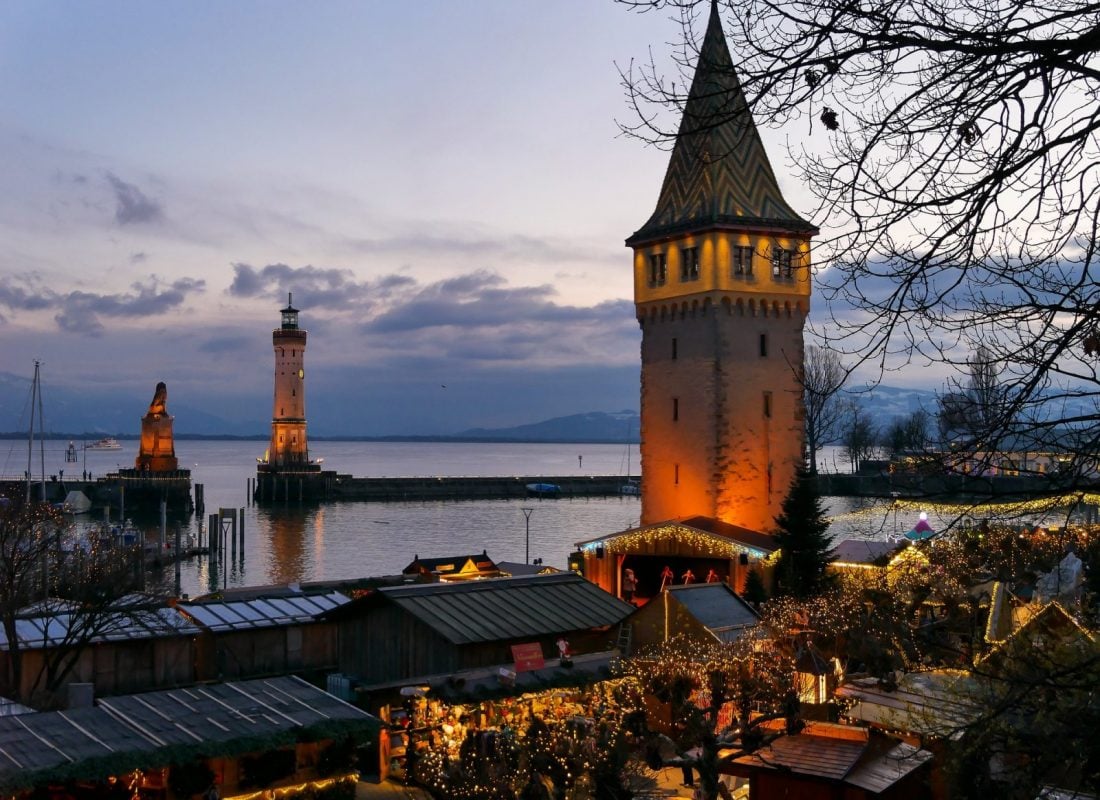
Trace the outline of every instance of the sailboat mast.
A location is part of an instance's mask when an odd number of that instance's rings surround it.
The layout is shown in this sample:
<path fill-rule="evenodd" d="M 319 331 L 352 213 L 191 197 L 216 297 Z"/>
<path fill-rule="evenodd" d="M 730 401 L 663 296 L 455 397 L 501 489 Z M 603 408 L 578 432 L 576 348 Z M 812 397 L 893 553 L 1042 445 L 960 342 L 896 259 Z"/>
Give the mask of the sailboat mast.
<path fill-rule="evenodd" d="M 32 390 L 30 406 L 30 422 L 28 440 L 28 446 L 27 467 L 25 475 L 26 483 L 26 502 L 29 504 L 31 497 L 31 480 L 33 461 L 34 428 L 35 418 L 35 402 L 37 397 L 37 393 L 39 376 L 39 363 L 36 359 L 34 363 L 34 376 L 32 382 Z"/>
<path fill-rule="evenodd" d="M 45 463 L 44 452 L 44 429 L 41 386 L 38 365 L 36 361 L 36 379 L 38 402 L 39 439 L 40 453 L 41 502 L 45 503 L 47 498 L 46 491 Z"/>

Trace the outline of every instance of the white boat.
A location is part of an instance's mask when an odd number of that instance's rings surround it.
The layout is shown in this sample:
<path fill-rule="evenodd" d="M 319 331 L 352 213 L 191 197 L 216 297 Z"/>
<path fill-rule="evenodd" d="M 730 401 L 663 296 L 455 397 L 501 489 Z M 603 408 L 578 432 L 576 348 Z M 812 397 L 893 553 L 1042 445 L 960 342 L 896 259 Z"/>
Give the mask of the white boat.
<path fill-rule="evenodd" d="M 84 445 L 86 450 L 122 450 L 122 445 L 114 438 L 110 437 L 106 437 Z"/>

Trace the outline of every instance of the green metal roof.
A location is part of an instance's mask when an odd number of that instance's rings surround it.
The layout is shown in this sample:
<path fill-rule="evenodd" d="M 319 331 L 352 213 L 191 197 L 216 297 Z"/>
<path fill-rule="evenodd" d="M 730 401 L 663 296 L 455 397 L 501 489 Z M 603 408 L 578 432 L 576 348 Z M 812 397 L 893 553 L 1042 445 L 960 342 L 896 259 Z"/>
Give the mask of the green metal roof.
<path fill-rule="evenodd" d="M 574 573 L 560 573 L 456 583 L 437 583 L 381 588 L 378 594 L 398 606 L 454 644 L 464 644 L 519 639 L 605 627 L 618 623 L 633 611 L 633 607 Z"/>

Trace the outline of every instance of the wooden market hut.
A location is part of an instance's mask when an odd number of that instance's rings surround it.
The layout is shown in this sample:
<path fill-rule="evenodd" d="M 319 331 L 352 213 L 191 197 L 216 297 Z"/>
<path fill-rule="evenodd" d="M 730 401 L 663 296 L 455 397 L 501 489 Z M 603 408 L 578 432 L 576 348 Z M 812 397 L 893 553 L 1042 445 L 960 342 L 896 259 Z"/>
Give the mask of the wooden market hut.
<path fill-rule="evenodd" d="M 618 630 L 611 631 L 629 615 L 633 608 L 571 572 L 467 582 L 448 582 L 386 587 L 322 615 L 339 625 L 339 669 L 366 686 L 452 674 L 465 670 L 514 663 L 512 645 L 537 645 L 546 656 L 557 656 L 556 640 L 566 636 L 572 652 L 581 654 L 607 649 Z"/>
<path fill-rule="evenodd" d="M 657 595 L 663 587 L 662 573 L 667 569 L 673 577 L 669 584 L 683 584 L 685 576 L 690 570 L 695 582 L 703 582 L 710 570 L 714 570 L 720 581 L 727 583 L 736 591 L 742 590 L 749 571 L 754 568 L 760 569 L 766 582 L 770 579 L 771 557 L 777 550 L 774 537 L 710 517 L 699 516 L 680 520 L 673 520 L 626 530 L 576 544 L 583 557 L 582 572 L 586 578 L 610 593 L 621 597 L 621 583 L 625 568 L 633 569 L 637 581 L 635 600 L 647 600 Z"/>
<path fill-rule="evenodd" d="M 756 752 L 737 757 L 723 764 L 721 772 L 749 779 L 748 798 L 795 797 L 811 800 L 921 800 L 930 797 L 929 764 L 933 754 L 895 739 L 863 728 L 811 721 L 800 733 L 780 736 Z"/>
<path fill-rule="evenodd" d="M 195 681 L 195 641 L 200 629 L 163 602 L 136 595 L 124 599 L 114 608 L 91 612 L 75 610 L 65 601 L 52 600 L 28 609 L 16 618 L 15 630 L 22 659 L 21 687 L 3 686 L 3 692 L 23 698 L 38 708 L 60 707 L 69 703 L 67 684 L 47 692 L 41 682 L 49 663 L 56 664 L 72 658 L 74 664 L 66 677 L 67 683 L 88 684 L 95 695 L 119 694 L 189 684 Z M 0 675 L 11 676 L 12 644 L 0 628 Z"/>
<path fill-rule="evenodd" d="M 200 680 L 233 680 L 291 673 L 318 676 L 335 669 L 337 661 L 337 632 L 335 623 L 320 618 L 324 613 L 350 602 L 350 598 L 337 591 L 312 594 L 289 591 L 242 599 L 181 602 L 176 608 L 197 627 L 195 662 L 196 678 Z"/>
<path fill-rule="evenodd" d="M 501 571 L 484 549 L 481 554 L 445 556 L 446 557 L 422 558 L 417 554 L 412 562 L 402 570 L 402 574 L 406 579 L 411 578 L 425 582 L 473 580 L 483 578 L 501 577 Z"/>
<path fill-rule="evenodd" d="M 100 699 L 95 707 L 0 717 L 0 789 L 13 795 L 49 786 L 52 797 L 105 795 L 111 778 L 125 779 L 132 796 L 150 800 L 156 798 L 187 797 L 204 791 L 212 780 L 221 796 L 290 785 L 315 792 L 335 781 L 347 782 L 349 796 L 355 792 L 351 759 L 321 758 L 330 741 L 364 741 L 375 738 L 380 727 L 379 719 L 301 680 L 290 676 L 242 682 L 217 684 Z M 195 785 L 195 776 L 206 774 L 205 785 Z"/>

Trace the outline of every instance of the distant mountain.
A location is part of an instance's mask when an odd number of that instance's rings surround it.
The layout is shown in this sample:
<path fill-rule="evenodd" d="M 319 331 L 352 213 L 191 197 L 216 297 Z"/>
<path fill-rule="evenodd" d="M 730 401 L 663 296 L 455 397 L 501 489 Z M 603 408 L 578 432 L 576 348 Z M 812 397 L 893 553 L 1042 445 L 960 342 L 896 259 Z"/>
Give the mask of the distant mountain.
<path fill-rule="evenodd" d="M 455 435 L 459 438 L 497 440 L 504 441 L 553 442 L 607 442 L 614 443 L 637 442 L 639 430 L 639 414 L 631 409 L 618 412 L 591 412 L 554 418 L 536 423 L 504 428 L 471 428 Z"/>
<path fill-rule="evenodd" d="M 901 388 L 880 385 L 863 392 L 845 392 L 846 396 L 851 397 L 880 426 L 887 425 L 896 419 L 906 417 L 921 409 L 933 417 L 938 411 L 937 393 L 929 390 Z"/>
<path fill-rule="evenodd" d="M 152 391 L 128 394 L 117 390 L 99 388 L 76 390 L 50 383 L 43 387 L 43 429 L 46 434 L 113 436 L 140 436 L 142 416 L 147 412 Z M 239 436 L 265 433 L 263 424 L 230 420 L 170 397 L 169 411 L 177 420 L 175 430 L 176 434 L 217 435 Z M 18 433 L 29 429 L 31 381 L 23 377 L 0 372 L 0 433 Z"/>

